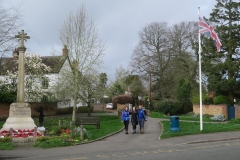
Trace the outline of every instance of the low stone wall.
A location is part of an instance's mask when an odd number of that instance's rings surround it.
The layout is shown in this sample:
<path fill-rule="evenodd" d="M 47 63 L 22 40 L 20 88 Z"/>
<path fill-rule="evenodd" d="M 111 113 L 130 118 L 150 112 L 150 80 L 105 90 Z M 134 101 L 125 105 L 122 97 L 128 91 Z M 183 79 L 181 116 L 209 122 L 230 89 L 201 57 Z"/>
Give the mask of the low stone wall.
<path fill-rule="evenodd" d="M 225 104 L 221 104 L 219 105 L 202 105 L 202 114 L 206 114 L 213 115 L 213 116 L 217 114 L 221 114 L 225 116 L 226 119 L 228 119 L 228 106 Z M 196 114 L 200 114 L 200 105 L 194 104 L 193 107 L 193 112 Z"/>

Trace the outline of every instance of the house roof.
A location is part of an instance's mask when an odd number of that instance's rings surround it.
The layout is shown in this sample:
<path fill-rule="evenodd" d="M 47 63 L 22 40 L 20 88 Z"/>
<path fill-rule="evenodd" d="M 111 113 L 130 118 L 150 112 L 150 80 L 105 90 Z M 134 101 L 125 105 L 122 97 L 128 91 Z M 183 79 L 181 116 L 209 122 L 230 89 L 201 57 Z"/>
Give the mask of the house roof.
<path fill-rule="evenodd" d="M 51 68 L 51 71 L 49 72 L 54 73 L 58 73 L 62 67 L 67 58 L 67 56 L 45 56 L 41 57 L 42 59 L 42 63 L 43 63 Z"/>
<path fill-rule="evenodd" d="M 51 68 L 50 74 L 51 73 L 58 73 L 62 67 L 67 58 L 67 56 L 45 56 L 41 57 L 43 63 Z M 9 57 L 4 57 L 0 58 L 0 75 L 6 75 L 7 71 L 8 70 L 13 72 L 17 71 L 17 58 Z"/>

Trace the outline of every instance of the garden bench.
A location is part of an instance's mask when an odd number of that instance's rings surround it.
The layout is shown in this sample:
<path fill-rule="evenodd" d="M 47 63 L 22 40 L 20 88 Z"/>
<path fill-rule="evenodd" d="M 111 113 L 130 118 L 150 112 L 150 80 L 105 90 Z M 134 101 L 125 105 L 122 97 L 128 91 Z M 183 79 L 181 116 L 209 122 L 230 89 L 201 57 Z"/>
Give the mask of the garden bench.
<path fill-rule="evenodd" d="M 100 127 L 100 117 L 82 117 L 78 118 L 75 122 L 75 125 L 93 125 L 97 126 L 98 130 Z"/>

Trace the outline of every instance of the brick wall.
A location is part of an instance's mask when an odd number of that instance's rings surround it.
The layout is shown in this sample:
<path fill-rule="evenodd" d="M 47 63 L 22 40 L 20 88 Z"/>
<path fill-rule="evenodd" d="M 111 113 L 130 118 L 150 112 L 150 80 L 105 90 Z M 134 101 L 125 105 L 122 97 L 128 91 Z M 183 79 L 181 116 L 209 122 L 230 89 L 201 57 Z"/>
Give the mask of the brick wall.
<path fill-rule="evenodd" d="M 29 103 L 31 107 L 31 116 L 33 117 L 37 117 L 39 116 L 39 112 L 37 112 L 37 110 L 41 105 L 43 108 L 44 114 L 45 116 L 56 115 L 57 111 L 57 103 L 55 102 L 45 103 L 29 102 Z M 6 103 L 0 103 L 0 119 L 3 120 L 7 118 L 8 118 L 9 114 L 10 105 L 12 104 Z"/>
<path fill-rule="evenodd" d="M 0 115 L 1 119 L 5 119 L 9 116 L 9 112 L 10 104 L 8 103 L 0 103 Z"/>
<path fill-rule="evenodd" d="M 217 114 L 221 114 L 225 116 L 226 119 L 228 119 L 228 108 L 226 104 L 221 104 L 219 105 L 202 105 L 202 114 L 206 114 L 213 115 L 213 116 Z M 193 107 L 193 112 L 196 114 L 200 114 L 200 105 L 198 105 L 194 104 Z"/>
<path fill-rule="evenodd" d="M 40 108 L 41 105 L 43 108 L 44 115 L 47 116 L 56 115 L 57 113 L 57 102 L 50 102 L 46 103 L 42 102 L 29 102 L 29 103 L 31 107 L 31 113 L 32 117 L 37 117 L 39 116 L 39 112 L 37 112 L 38 108 Z"/>
<path fill-rule="evenodd" d="M 237 104 L 233 106 L 235 106 L 235 118 L 240 118 L 240 105 Z"/>
<path fill-rule="evenodd" d="M 121 110 L 126 109 L 124 108 L 129 106 L 129 104 L 117 104 L 117 110 Z"/>
<path fill-rule="evenodd" d="M 93 111 L 97 111 L 95 112 L 100 111 L 105 111 L 106 109 L 106 104 L 93 104 Z"/>

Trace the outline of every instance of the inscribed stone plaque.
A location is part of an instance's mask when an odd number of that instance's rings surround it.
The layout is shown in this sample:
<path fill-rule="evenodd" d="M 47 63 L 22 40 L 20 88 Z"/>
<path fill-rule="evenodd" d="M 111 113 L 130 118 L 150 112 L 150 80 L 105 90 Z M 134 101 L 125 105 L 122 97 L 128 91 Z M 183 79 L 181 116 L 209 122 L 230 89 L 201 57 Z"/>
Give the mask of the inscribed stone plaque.
<path fill-rule="evenodd" d="M 15 103 L 11 104 L 10 110 L 9 117 L 28 117 L 30 116 L 31 118 L 31 109 L 29 104 L 27 103 Z"/>

